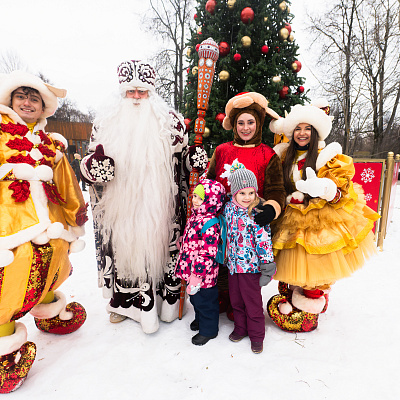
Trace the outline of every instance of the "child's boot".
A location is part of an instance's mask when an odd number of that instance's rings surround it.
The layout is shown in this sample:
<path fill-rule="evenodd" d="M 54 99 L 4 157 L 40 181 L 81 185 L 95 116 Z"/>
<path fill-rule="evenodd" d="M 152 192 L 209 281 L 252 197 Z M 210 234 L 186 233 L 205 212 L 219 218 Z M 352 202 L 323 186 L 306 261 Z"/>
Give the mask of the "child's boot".
<path fill-rule="evenodd" d="M 27 341 L 27 331 L 25 326 L 21 323 L 15 323 L 15 332 L 9 335 L 0 337 L 0 393 L 9 393 L 19 388 L 25 380 L 30 369 L 34 361 L 36 353 L 36 347 L 34 343 Z"/>
<path fill-rule="evenodd" d="M 86 312 L 83 306 L 75 302 L 70 303 L 66 305 L 66 299 L 64 294 L 57 290 L 54 294 L 54 300 L 48 303 L 43 302 L 33 307 L 30 312 L 34 317 L 37 328 L 42 331 L 62 335 L 74 332 L 82 326 L 86 319 Z M 53 292 L 49 292 L 50 296 Z"/>

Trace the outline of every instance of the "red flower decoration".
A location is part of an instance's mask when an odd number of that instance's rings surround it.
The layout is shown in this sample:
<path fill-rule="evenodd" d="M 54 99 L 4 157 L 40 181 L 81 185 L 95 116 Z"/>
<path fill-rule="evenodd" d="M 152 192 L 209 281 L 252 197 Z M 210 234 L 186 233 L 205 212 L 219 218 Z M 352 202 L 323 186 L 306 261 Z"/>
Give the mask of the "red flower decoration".
<path fill-rule="evenodd" d="M 24 125 L 17 123 L 18 124 L 14 124 L 10 122 L 11 123 L 5 124 L 1 123 L 1 130 L 4 132 L 11 133 L 9 134 L 16 135 L 25 136 L 29 131 L 28 127 Z"/>
<path fill-rule="evenodd" d="M 60 141 L 55 140 L 54 143 L 57 149 L 58 149 L 62 152 L 65 153 L 66 149 L 64 144 Z"/>
<path fill-rule="evenodd" d="M 33 143 L 29 141 L 26 137 L 21 138 L 23 139 L 16 138 L 12 140 L 9 140 L 6 144 L 6 146 L 12 149 L 15 149 L 19 151 L 29 151 L 32 149 L 33 145 Z"/>
<path fill-rule="evenodd" d="M 297 164 L 298 168 L 299 171 L 302 170 L 303 167 L 305 163 L 305 159 L 303 159 L 299 161 L 298 162 Z"/>
<path fill-rule="evenodd" d="M 24 156 L 20 154 L 19 155 L 10 157 L 6 160 L 10 163 L 25 163 L 33 166 L 37 163 L 36 162 L 29 154 L 25 156 Z"/>
<path fill-rule="evenodd" d="M 86 203 L 85 206 L 81 207 L 78 211 L 76 217 L 76 222 L 78 226 L 81 226 L 85 224 L 88 220 L 87 213 L 88 203 Z"/>
<path fill-rule="evenodd" d="M 58 205 L 61 202 L 66 203 L 66 202 L 61 196 L 57 189 L 56 185 L 53 183 L 43 182 L 42 184 L 46 194 L 47 198 L 53 203 Z"/>
<path fill-rule="evenodd" d="M 44 158 L 43 158 L 39 160 L 39 164 L 42 165 L 46 165 L 50 167 L 51 169 L 52 167 L 52 163 Z"/>
<path fill-rule="evenodd" d="M 41 130 L 37 132 L 39 133 L 38 134 L 42 142 L 47 145 L 51 145 L 52 143 L 49 137 Z"/>
<path fill-rule="evenodd" d="M 44 155 L 48 157 L 55 157 L 56 155 L 56 153 L 44 145 L 43 144 L 39 144 L 38 148 L 40 152 Z"/>
<path fill-rule="evenodd" d="M 30 183 L 27 181 L 22 181 L 18 180 L 11 183 L 8 187 L 9 189 L 14 191 L 14 193 L 10 197 L 14 197 L 16 202 L 22 202 L 28 199 L 28 198 L 30 194 Z"/>

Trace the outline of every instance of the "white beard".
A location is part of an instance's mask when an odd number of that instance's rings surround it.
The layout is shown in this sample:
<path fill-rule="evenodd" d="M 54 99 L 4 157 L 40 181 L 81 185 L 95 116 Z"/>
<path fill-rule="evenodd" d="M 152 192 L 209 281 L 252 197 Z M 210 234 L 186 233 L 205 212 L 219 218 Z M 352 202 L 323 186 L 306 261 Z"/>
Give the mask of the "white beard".
<path fill-rule="evenodd" d="M 106 241 L 111 237 L 116 260 L 116 267 L 119 278 L 142 282 L 151 281 L 157 283 L 162 277 L 169 254 L 169 246 L 174 210 L 174 173 L 172 159 L 172 149 L 169 137 L 168 112 L 158 107 L 155 114 L 153 101 L 142 99 L 139 106 L 132 105 L 133 99 L 121 99 L 118 110 L 114 115 L 101 123 L 95 141 L 103 144 L 105 155 L 112 157 L 115 162 L 115 178 L 105 185 L 103 196 L 96 209 L 96 216 L 101 225 L 102 233 Z"/>

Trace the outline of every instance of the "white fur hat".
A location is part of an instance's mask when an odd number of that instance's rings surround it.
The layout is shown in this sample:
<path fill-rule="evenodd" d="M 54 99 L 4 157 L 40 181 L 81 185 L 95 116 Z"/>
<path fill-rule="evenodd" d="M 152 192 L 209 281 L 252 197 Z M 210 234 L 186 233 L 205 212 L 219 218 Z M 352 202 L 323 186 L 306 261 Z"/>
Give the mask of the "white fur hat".
<path fill-rule="evenodd" d="M 57 98 L 65 98 L 67 91 L 63 89 L 56 88 L 44 82 L 37 76 L 24 71 L 16 70 L 15 71 L 1 76 L 0 85 L 0 104 L 10 107 L 11 105 L 11 93 L 18 88 L 23 86 L 35 89 L 39 92 L 45 105 L 43 116 L 41 117 L 46 118 L 54 114 L 58 106 L 58 102 Z"/>
<path fill-rule="evenodd" d="M 150 64 L 143 62 L 139 60 L 130 60 L 121 63 L 118 67 L 117 73 L 120 85 L 120 92 L 123 96 L 127 90 L 131 90 L 135 88 L 141 88 L 146 90 L 155 91 L 155 82 L 156 74 L 154 68 Z"/>
<path fill-rule="evenodd" d="M 323 110 L 316 106 L 312 105 L 308 105 L 304 106 L 300 105 L 295 105 L 287 116 L 278 120 L 271 121 L 269 127 L 272 132 L 281 134 L 283 132 L 288 139 L 292 138 L 294 130 L 299 123 L 306 123 L 312 125 L 317 130 L 319 141 L 324 141 L 329 134 L 332 128 L 332 117 L 328 116 Z"/>

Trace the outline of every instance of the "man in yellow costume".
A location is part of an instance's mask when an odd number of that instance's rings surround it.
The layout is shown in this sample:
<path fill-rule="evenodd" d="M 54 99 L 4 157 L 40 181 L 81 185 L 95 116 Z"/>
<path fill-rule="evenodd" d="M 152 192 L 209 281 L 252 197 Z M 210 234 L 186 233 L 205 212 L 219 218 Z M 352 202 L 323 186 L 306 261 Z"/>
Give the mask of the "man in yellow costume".
<path fill-rule="evenodd" d="M 36 326 L 42 331 L 58 334 L 71 333 L 80 327 L 86 319 L 85 309 L 78 303 L 66 304 L 65 295 L 56 290 L 72 271 L 68 253 L 83 250 L 84 242 L 78 238 L 84 234 L 83 226 L 87 219 L 85 203 L 73 170 L 64 154 L 68 142 L 59 134 L 45 132 L 46 118 L 54 114 L 58 105 L 57 97 L 65 97 L 66 91 L 48 85 L 36 76 L 20 71 L 15 71 L 2 77 L 0 81 L 0 111 L 1 115 L 0 136 L 0 393 L 8 393 L 20 387 L 26 377 L 35 357 L 36 347 L 34 343 L 27 341 L 27 330 L 23 324 L 16 321 L 29 312 L 35 317 Z"/>

